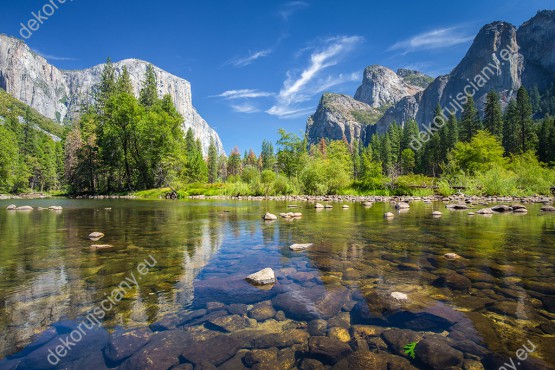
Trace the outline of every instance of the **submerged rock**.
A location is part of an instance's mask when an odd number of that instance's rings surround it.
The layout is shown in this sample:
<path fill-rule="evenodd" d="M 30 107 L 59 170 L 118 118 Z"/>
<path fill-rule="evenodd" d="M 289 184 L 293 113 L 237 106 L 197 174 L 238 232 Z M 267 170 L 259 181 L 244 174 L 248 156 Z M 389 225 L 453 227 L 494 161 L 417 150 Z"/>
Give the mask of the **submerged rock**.
<path fill-rule="evenodd" d="M 233 337 L 226 335 L 220 335 L 203 341 L 190 343 L 189 345 L 182 345 L 183 352 L 181 353 L 181 357 L 196 365 L 204 361 L 206 361 L 215 366 L 219 366 L 234 356 L 241 347 L 241 342 Z"/>
<path fill-rule="evenodd" d="M 397 209 L 409 209 L 410 207 L 410 205 L 408 203 L 404 202 L 400 202 L 395 205 L 396 210 Z"/>
<path fill-rule="evenodd" d="M 439 211 L 436 211 L 432 212 L 432 215 L 435 217 L 440 217 L 444 214 L 443 213 Z"/>
<path fill-rule="evenodd" d="M 295 251 L 300 251 L 305 250 L 313 246 L 313 243 L 307 243 L 305 244 L 294 244 L 289 247 L 290 250 Z"/>
<path fill-rule="evenodd" d="M 471 288 L 472 284 L 470 280 L 463 275 L 456 273 L 451 273 L 439 278 L 434 281 L 434 285 L 439 286 L 446 286 L 454 290 L 462 290 L 467 291 Z"/>
<path fill-rule="evenodd" d="M 369 369 L 376 370 L 388 370 L 388 362 L 386 357 L 380 354 L 377 354 L 369 351 L 361 350 L 362 351 L 357 351 L 349 355 L 338 362 L 332 368 L 332 370 L 365 370 Z"/>
<path fill-rule="evenodd" d="M 555 207 L 553 206 L 543 206 L 542 208 L 541 206 L 541 211 L 548 212 L 555 212 Z"/>
<path fill-rule="evenodd" d="M 387 218 L 394 218 L 394 214 L 390 212 L 388 212 L 384 214 L 384 217 Z"/>
<path fill-rule="evenodd" d="M 104 244 L 100 245 L 91 245 L 90 248 L 92 250 L 100 250 L 111 249 L 115 247 L 112 245 L 107 244 Z"/>
<path fill-rule="evenodd" d="M 150 340 L 153 333 L 147 328 L 138 329 L 129 331 L 112 336 L 104 352 L 105 357 L 112 362 L 119 362 L 129 357 L 146 345 Z"/>
<path fill-rule="evenodd" d="M 454 253 L 448 253 L 444 254 L 444 256 L 446 259 L 452 260 L 460 258 L 460 256 L 458 254 Z"/>
<path fill-rule="evenodd" d="M 89 236 L 88 236 L 90 240 L 96 241 L 104 237 L 105 236 L 104 233 L 98 232 L 94 232 L 90 233 Z"/>
<path fill-rule="evenodd" d="M 392 298 L 399 300 L 407 300 L 408 298 L 409 297 L 405 294 L 400 292 L 393 292 L 390 294 Z"/>
<path fill-rule="evenodd" d="M 266 268 L 262 270 L 261 270 L 246 277 L 246 280 L 250 283 L 256 285 L 266 285 L 275 283 L 276 280 L 274 271 L 270 268 Z"/>
<path fill-rule="evenodd" d="M 418 343 L 415 350 L 416 358 L 434 370 L 443 370 L 452 367 L 460 367 L 463 362 L 463 354 L 459 351 L 455 350 L 444 341 L 436 338 L 431 338 L 429 339 L 424 339 Z"/>
<path fill-rule="evenodd" d="M 316 336 L 318 337 L 309 337 L 309 353 L 313 355 L 323 359 L 326 363 L 334 364 L 338 362 L 339 360 L 352 352 L 351 348 L 348 344 L 334 338 L 324 337 Z"/>
<path fill-rule="evenodd" d="M 222 316 L 214 318 L 209 320 L 208 323 L 216 327 L 220 330 L 227 332 L 235 332 L 235 331 L 253 327 L 254 326 L 249 319 L 238 315 L 231 315 L 227 316 Z"/>
<path fill-rule="evenodd" d="M 314 208 L 321 209 L 325 208 L 324 205 L 320 204 L 321 203 L 316 203 L 314 207 Z"/>
<path fill-rule="evenodd" d="M 274 317 L 276 314 L 276 312 L 272 305 L 272 302 L 268 300 L 255 304 L 253 308 L 249 311 L 248 316 L 258 321 L 264 321 Z"/>
<path fill-rule="evenodd" d="M 268 212 L 262 217 L 262 218 L 267 221 L 272 220 L 277 220 L 277 216 Z"/>
<path fill-rule="evenodd" d="M 315 319 L 328 319 L 339 313 L 344 303 L 350 299 L 350 294 L 349 290 L 342 286 L 317 287 L 311 288 L 299 288 L 277 295 L 272 301 L 275 309 L 284 311 L 287 317 L 297 320 L 309 321 Z"/>
<path fill-rule="evenodd" d="M 6 209 L 7 210 L 16 210 L 17 208 L 17 206 L 12 204 L 13 205 L 9 205 Z"/>
<path fill-rule="evenodd" d="M 63 210 L 63 207 L 59 206 L 51 206 L 47 209 L 52 210 Z"/>

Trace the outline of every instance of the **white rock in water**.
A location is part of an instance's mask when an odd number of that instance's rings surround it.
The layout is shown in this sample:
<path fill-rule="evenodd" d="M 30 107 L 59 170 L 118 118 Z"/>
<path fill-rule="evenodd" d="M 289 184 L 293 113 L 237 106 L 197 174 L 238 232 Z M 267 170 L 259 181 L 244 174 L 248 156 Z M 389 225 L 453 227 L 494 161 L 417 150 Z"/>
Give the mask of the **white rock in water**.
<path fill-rule="evenodd" d="M 6 209 L 7 210 L 16 210 L 17 206 L 12 204 L 13 205 L 9 205 Z"/>
<path fill-rule="evenodd" d="M 349 209 L 349 205 L 342 205 L 342 208 L 345 209 Z"/>
<path fill-rule="evenodd" d="M 52 210 L 61 210 L 64 209 L 60 206 L 50 206 L 49 209 Z"/>
<path fill-rule="evenodd" d="M 263 217 L 264 220 L 277 220 L 277 216 L 273 214 L 269 213 L 266 213 Z"/>
<path fill-rule="evenodd" d="M 390 212 L 388 212 L 384 214 L 384 217 L 387 218 L 393 218 L 394 216 L 394 214 Z"/>
<path fill-rule="evenodd" d="M 22 211 L 26 211 L 33 210 L 33 207 L 29 206 L 19 206 L 21 207 L 17 207 L 16 210 Z"/>
<path fill-rule="evenodd" d="M 482 209 L 476 212 L 476 213 L 481 214 L 492 214 L 495 212 L 490 208 L 486 208 Z"/>
<path fill-rule="evenodd" d="M 324 205 L 320 204 L 321 203 L 316 203 L 314 207 L 315 208 L 324 208 Z"/>
<path fill-rule="evenodd" d="M 443 215 L 443 213 L 439 211 L 435 211 L 431 214 L 434 216 L 438 217 Z"/>
<path fill-rule="evenodd" d="M 298 218 L 302 217 L 303 215 L 302 213 L 298 212 L 294 213 L 293 212 L 293 217 Z"/>
<path fill-rule="evenodd" d="M 91 232 L 93 233 L 89 234 L 89 239 L 95 241 L 100 239 L 104 237 L 104 234 L 100 232 Z"/>
<path fill-rule="evenodd" d="M 458 254 L 454 253 L 447 253 L 443 255 L 445 256 L 444 257 L 448 259 L 452 260 L 460 258 L 460 256 Z"/>
<path fill-rule="evenodd" d="M 400 202 L 395 205 L 396 210 L 397 209 L 409 209 L 410 207 L 410 205 L 408 203 L 404 202 Z"/>
<path fill-rule="evenodd" d="M 392 298 L 399 300 L 407 300 L 408 298 L 409 297 L 405 294 L 400 292 L 392 292 L 391 295 Z"/>
<path fill-rule="evenodd" d="M 309 243 L 305 244 L 294 244 L 289 247 L 290 250 L 295 251 L 301 251 L 309 248 L 314 245 L 313 244 L 313 243 Z"/>
<path fill-rule="evenodd" d="M 95 250 L 110 249 L 114 247 L 111 245 L 106 244 L 104 245 L 91 245 L 90 248 L 91 250 Z"/>
<path fill-rule="evenodd" d="M 261 270 L 246 277 L 246 280 L 250 283 L 256 285 L 264 285 L 271 284 L 275 283 L 276 280 L 274 271 L 270 268 L 266 268 L 262 270 Z"/>

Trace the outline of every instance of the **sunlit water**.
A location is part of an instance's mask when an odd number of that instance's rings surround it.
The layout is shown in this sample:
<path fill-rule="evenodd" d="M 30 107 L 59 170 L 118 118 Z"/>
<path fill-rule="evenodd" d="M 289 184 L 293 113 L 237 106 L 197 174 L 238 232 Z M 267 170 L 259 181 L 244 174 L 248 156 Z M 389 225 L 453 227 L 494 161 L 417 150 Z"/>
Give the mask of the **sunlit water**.
<path fill-rule="evenodd" d="M 32 342 L 33 336 L 64 320 L 74 320 L 97 307 L 127 277 L 138 276 L 137 266 L 151 256 L 157 262 L 104 318 L 103 325 L 107 330 L 145 327 L 167 315 L 203 307 L 208 302 L 256 304 L 256 295 L 245 293 L 244 276 L 266 267 L 274 268 L 281 286 L 289 285 L 289 290 L 319 289 L 341 285 L 347 287 L 354 301 L 367 303 L 377 312 L 382 301 L 391 301 L 390 292 L 404 292 L 419 310 L 441 306 L 443 310 L 461 315 L 489 350 L 509 356 L 529 340 L 537 346 L 534 356 L 555 365 L 555 314 L 552 307 L 555 290 L 555 214 L 541 213 L 539 205 L 528 205 L 528 214 L 496 214 L 490 217 L 467 215 L 467 211 L 448 211 L 443 203 L 426 204 L 416 201 L 406 213 L 397 213 L 390 204 L 377 203 L 370 207 L 354 204 L 345 210 L 337 203 L 332 210 L 314 210 L 311 204 L 299 203 L 294 211 L 304 213 L 301 220 L 264 222 L 260 217 L 267 211 L 277 214 L 290 211 L 286 202 L 86 200 L 51 199 L 26 201 L 0 201 L 0 358 L 20 351 Z M 402 322 L 389 317 L 366 316 L 351 310 L 351 323 L 404 327 Z M 437 279 L 455 271 L 472 281 L 471 289 L 454 289 L 438 284 Z M 36 207 L 63 206 L 63 211 L 37 210 L 26 212 L 4 210 L 11 203 Z M 288 246 L 294 243 L 315 243 L 312 248 L 304 252 L 290 252 Z M 86 237 L 95 230 L 107 235 L 98 242 L 92 242 Z M 454 262 L 445 261 L 443 253 L 458 253 L 462 258 Z M 91 244 L 111 244 L 113 249 L 91 251 Z M 260 300 L 268 300 L 281 291 L 269 291 L 261 291 Z M 394 220 L 383 219 L 386 211 L 396 212 Z M 443 218 L 433 218 L 430 214 L 435 210 L 443 211 Z M 210 281 L 219 282 L 218 289 L 211 289 Z"/>

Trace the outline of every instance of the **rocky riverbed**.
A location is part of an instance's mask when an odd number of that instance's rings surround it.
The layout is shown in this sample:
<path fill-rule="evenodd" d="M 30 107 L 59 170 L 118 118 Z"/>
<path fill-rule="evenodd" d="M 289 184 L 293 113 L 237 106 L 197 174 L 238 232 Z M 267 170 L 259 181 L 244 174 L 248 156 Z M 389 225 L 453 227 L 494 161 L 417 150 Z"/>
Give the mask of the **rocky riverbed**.
<path fill-rule="evenodd" d="M 552 349 L 555 344 L 555 295 L 554 276 L 555 213 L 541 210 L 549 200 L 538 198 L 536 204 L 521 198 L 488 204 L 484 199 L 471 200 L 455 198 L 432 202 L 427 199 L 393 198 L 366 206 L 363 199 L 345 209 L 330 199 L 288 200 L 277 202 L 206 201 L 182 202 L 136 202 L 108 200 L 62 202 L 63 212 L 6 212 L 0 215 L 13 231 L 13 222 L 46 222 L 38 234 L 27 234 L 29 243 L 38 238 L 36 250 L 9 242 L 40 258 L 26 262 L 33 268 L 19 276 L 13 289 L 24 306 L 16 304 L 9 290 L 3 290 L 14 310 L 1 312 L 11 320 L 10 332 L 22 328 L 35 316 L 44 317 L 45 298 L 54 302 L 75 301 L 83 314 L 96 305 L 134 268 L 134 256 L 151 253 L 159 263 L 135 293 L 127 294 L 99 328 L 95 326 L 59 361 L 62 368 L 237 369 L 500 369 L 523 345 L 532 350 L 519 369 L 551 369 L 555 361 Z M 24 350 L 10 355 L 0 363 L 0 369 L 48 368 L 47 356 L 80 325 L 82 316 L 72 314 L 71 322 L 61 315 L 30 339 Z M 37 275 L 59 263 L 70 273 L 68 287 L 85 285 L 100 293 L 93 299 L 73 288 L 73 295 L 66 296 L 63 290 L 34 286 Z M 274 275 L 257 286 L 244 278 L 269 267 Z M 102 242 L 118 248 L 91 251 L 89 247 L 94 232 L 103 232 Z M 291 207 L 303 214 L 301 218 L 273 217 L 263 221 L 262 215 L 286 213 Z M 55 238 L 45 242 L 39 235 L 49 235 L 47 225 L 51 225 Z M 28 318 L 18 314 L 19 307 L 26 307 Z M 44 244 L 50 245 L 51 253 L 42 253 Z M 332 208 L 315 208 L 317 201 Z M 58 239 L 68 226 L 67 239 Z M 481 209 L 491 209 L 493 213 L 477 214 Z M 385 212 L 393 213 L 394 218 L 383 218 Z M 191 244 L 186 248 L 177 247 L 184 241 Z M 107 203 L 113 207 L 110 212 L 103 211 Z M 22 288 L 34 293 L 24 296 Z M 35 209 L 42 205 L 30 203 Z"/>

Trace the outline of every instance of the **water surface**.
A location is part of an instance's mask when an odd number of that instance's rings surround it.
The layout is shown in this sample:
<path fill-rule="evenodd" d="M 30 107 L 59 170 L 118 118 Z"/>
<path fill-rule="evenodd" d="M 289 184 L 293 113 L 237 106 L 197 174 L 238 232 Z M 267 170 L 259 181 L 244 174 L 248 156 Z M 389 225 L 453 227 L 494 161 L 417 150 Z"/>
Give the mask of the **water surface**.
<path fill-rule="evenodd" d="M 294 211 L 303 213 L 302 220 L 263 222 L 260 217 L 266 212 L 289 212 L 286 202 L 210 201 L 78 200 L 51 199 L 26 201 L 0 201 L 0 358 L 22 350 L 42 332 L 60 323 L 78 319 L 97 307 L 133 272 L 137 276 L 137 266 L 150 256 L 157 262 L 103 319 L 103 327 L 110 332 L 146 327 L 172 315 L 205 308 L 208 302 L 255 304 L 273 298 L 277 309 L 290 302 L 276 304 L 275 298 L 279 294 L 305 297 L 305 305 L 317 304 L 318 296 L 307 292 L 346 287 L 348 295 L 339 317 L 349 320 L 348 330 L 359 324 L 408 329 L 421 333 L 431 332 L 458 340 L 471 328 L 480 346 L 501 356 L 511 356 L 529 340 L 537 346 L 532 356 L 554 365 L 555 227 L 555 214 L 541 213 L 539 205 L 528 205 L 528 214 L 496 214 L 490 217 L 468 215 L 466 211 L 448 211 L 443 203 L 426 204 L 415 201 L 408 212 L 398 214 L 390 204 L 378 203 L 369 208 L 356 203 L 344 210 L 338 202 L 332 210 L 314 210 L 311 204 L 299 203 Z M 274 268 L 279 282 L 270 290 L 247 290 L 243 277 L 266 267 Z M 286 306 L 287 319 L 300 323 L 323 315 L 316 307 L 316 316 Z M 37 210 L 26 212 L 4 211 L 10 203 L 36 207 L 63 206 L 63 211 Z M 312 248 L 304 252 L 290 252 L 287 247 L 294 243 L 315 243 Z M 410 302 L 399 305 L 390 292 L 406 293 Z M 86 236 L 93 231 L 102 231 L 106 236 L 98 242 L 89 241 Z M 109 244 L 115 247 L 107 250 L 90 250 L 91 244 Z M 452 263 L 442 256 L 450 251 L 462 257 Z M 461 349 L 468 361 L 484 357 Z M 447 283 L 444 277 L 454 275 L 465 279 Z M 439 313 L 429 323 L 421 313 Z M 387 221 L 382 215 L 388 211 L 395 212 L 395 218 Z M 435 209 L 445 213 L 440 219 L 430 216 Z M 407 311 L 416 317 L 422 325 L 406 318 Z M 413 361 L 413 367 L 424 368 L 422 364 Z M 448 317 L 448 322 L 435 319 Z"/>

